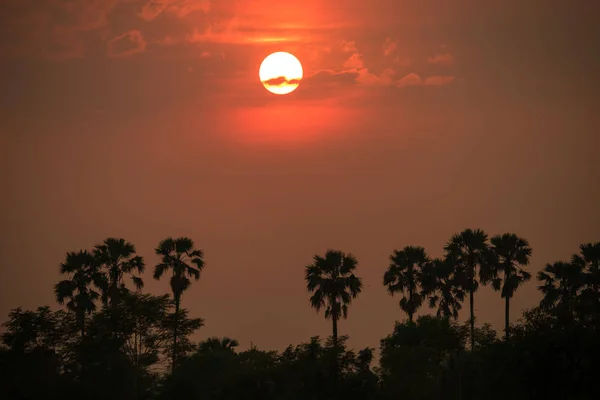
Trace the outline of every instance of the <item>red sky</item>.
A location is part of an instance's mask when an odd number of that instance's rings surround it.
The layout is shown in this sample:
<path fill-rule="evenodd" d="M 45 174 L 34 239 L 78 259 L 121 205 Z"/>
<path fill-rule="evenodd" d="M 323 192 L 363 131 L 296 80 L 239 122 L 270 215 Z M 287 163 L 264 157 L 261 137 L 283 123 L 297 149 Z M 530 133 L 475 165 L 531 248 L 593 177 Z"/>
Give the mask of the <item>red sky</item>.
<path fill-rule="evenodd" d="M 600 240 L 599 90 L 600 86 L 598 7 L 594 2 L 438 0 L 307 0 L 303 2 L 244 0 L 4 0 L 0 13 L 0 182 L 3 189 L 0 198 L 0 314 L 4 317 L 12 307 L 53 304 L 52 285 L 59 279 L 58 266 L 67 251 L 89 248 L 111 235 L 132 240 L 151 268 L 156 262 L 152 249 L 166 236 L 190 235 L 205 252 L 207 265 L 201 279 L 184 296 L 183 305 L 207 321 L 199 336 L 225 335 L 262 347 L 277 348 L 331 332 L 329 323 L 310 309 L 302 271 L 313 255 L 334 247 L 355 253 L 359 261 L 358 271 L 366 286 L 339 330 L 351 336 L 351 346 L 377 346 L 379 339 L 391 331 L 394 321 L 402 318 L 397 299 L 387 295 L 381 282 L 392 249 L 422 244 L 432 256 L 440 256 L 446 239 L 465 228 L 482 228 L 491 235 L 512 231 L 528 239 L 533 247 L 532 273 L 546 263 L 570 257 L 580 243 Z M 303 63 L 306 78 L 292 95 L 277 97 L 264 90 L 257 77 L 261 59 L 275 51 L 292 51 Z M 499 294 L 483 288 L 476 298 L 477 321 L 502 325 L 503 309 Z M 540 300 L 533 281 L 516 294 L 514 310 L 533 306 Z M 168 281 L 155 282 L 146 274 L 146 289 L 156 293 L 168 292 Z"/>

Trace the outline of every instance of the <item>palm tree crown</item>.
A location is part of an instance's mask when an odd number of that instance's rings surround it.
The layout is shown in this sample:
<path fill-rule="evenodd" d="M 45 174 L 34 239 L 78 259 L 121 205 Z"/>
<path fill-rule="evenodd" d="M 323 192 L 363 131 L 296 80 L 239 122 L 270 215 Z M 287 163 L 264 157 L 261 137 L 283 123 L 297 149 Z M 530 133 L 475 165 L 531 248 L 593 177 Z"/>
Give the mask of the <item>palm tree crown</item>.
<path fill-rule="evenodd" d="M 200 272 L 204 269 L 203 250 L 194 249 L 194 243 L 190 238 L 184 237 L 174 239 L 170 237 L 159 243 L 159 246 L 155 249 L 155 253 L 161 257 L 161 262 L 155 268 L 153 278 L 159 280 L 169 269 L 173 271 L 170 283 L 175 300 L 179 299 L 184 291 L 188 289 L 191 284 L 190 278 L 197 280 L 200 278 Z"/>
<path fill-rule="evenodd" d="M 100 293 L 106 291 L 107 285 L 106 278 L 100 271 L 97 263 L 92 254 L 87 251 L 83 250 L 78 252 L 71 252 L 67 253 L 65 262 L 60 265 L 60 273 L 68 275 L 70 277 L 59 282 L 54 286 L 54 291 L 57 302 L 62 305 L 66 303 L 67 309 L 75 313 L 82 336 L 85 334 L 85 315 L 96 311 L 96 302 L 100 297 Z M 94 287 L 101 291 L 94 290 Z"/>
<path fill-rule="evenodd" d="M 423 298 L 421 292 L 421 286 L 422 272 L 425 267 L 430 261 L 423 247 L 406 246 L 403 250 L 395 250 L 390 257 L 391 262 L 388 269 L 384 275 L 383 284 L 391 295 L 395 293 L 402 293 L 402 297 L 399 303 L 402 310 L 408 314 L 409 321 L 413 322 L 413 316 L 422 304 Z"/>
<path fill-rule="evenodd" d="M 585 281 L 581 265 L 568 263 L 569 262 L 559 261 L 551 264 L 547 264 L 542 271 L 538 272 L 537 279 L 541 283 L 538 287 L 544 296 L 540 303 L 541 307 L 547 310 L 555 310 L 567 311 L 572 309 L 572 304 L 577 298 L 584 285 Z"/>
<path fill-rule="evenodd" d="M 109 286 L 107 296 L 110 299 L 111 305 L 116 306 L 119 300 L 120 291 L 124 288 L 123 278 L 125 274 L 131 274 L 132 281 L 137 289 L 143 288 L 143 281 L 141 277 L 133 275 L 133 272 L 140 274 L 144 273 L 145 265 L 142 256 L 137 256 L 135 246 L 121 238 L 107 238 L 103 243 L 95 246 L 93 254 L 99 264 L 105 268 L 108 278 Z"/>
<path fill-rule="evenodd" d="M 455 268 L 456 262 L 447 258 L 436 258 L 425 266 L 422 272 L 422 281 L 423 293 L 428 299 L 430 308 L 437 308 L 436 315 L 440 317 L 457 319 L 466 293 L 460 285 L 457 278 Z"/>

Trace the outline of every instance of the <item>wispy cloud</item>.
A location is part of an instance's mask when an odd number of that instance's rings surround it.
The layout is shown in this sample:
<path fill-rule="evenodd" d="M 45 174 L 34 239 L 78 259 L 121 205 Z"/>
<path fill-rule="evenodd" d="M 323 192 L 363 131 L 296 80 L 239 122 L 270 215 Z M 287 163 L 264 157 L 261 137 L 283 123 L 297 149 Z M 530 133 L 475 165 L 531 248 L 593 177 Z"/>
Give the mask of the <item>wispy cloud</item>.
<path fill-rule="evenodd" d="M 445 54 L 439 54 L 432 56 L 428 58 L 428 62 L 432 64 L 437 64 L 447 66 L 452 66 L 454 63 L 454 57 L 452 54 L 448 53 L 443 53 Z"/>
<path fill-rule="evenodd" d="M 395 50 L 397 46 L 396 43 L 389 38 L 386 38 L 386 39 L 383 44 L 383 53 L 386 57 L 392 54 Z"/>
<path fill-rule="evenodd" d="M 137 30 L 132 30 L 114 38 L 108 42 L 107 51 L 107 55 L 110 57 L 126 57 L 143 52 L 146 48 L 146 42 L 141 32 Z"/>
<path fill-rule="evenodd" d="M 179 18 L 183 18 L 194 12 L 200 11 L 205 13 L 209 12 L 211 4 L 210 0 L 148 0 L 143 6 L 141 10 L 138 14 L 139 17 L 147 21 L 153 21 L 162 14 L 170 14 Z"/>

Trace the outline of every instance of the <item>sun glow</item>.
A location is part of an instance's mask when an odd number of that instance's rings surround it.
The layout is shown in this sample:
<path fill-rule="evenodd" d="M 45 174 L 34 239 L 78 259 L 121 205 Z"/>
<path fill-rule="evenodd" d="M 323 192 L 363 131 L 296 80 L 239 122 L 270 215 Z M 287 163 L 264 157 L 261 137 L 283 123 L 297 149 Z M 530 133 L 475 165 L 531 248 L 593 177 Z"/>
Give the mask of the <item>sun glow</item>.
<path fill-rule="evenodd" d="M 303 71 L 301 63 L 296 57 L 289 53 L 285 52 L 276 52 L 266 57 L 261 64 L 259 70 L 259 76 L 260 80 L 266 89 L 272 93 L 280 95 L 289 94 L 297 88 L 303 76 Z"/>

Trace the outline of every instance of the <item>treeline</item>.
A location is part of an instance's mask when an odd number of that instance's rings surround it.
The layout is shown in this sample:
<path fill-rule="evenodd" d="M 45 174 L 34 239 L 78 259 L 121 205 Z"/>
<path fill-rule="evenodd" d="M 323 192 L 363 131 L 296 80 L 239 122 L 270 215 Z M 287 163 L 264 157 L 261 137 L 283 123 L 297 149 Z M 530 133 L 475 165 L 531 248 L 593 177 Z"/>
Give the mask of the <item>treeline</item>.
<path fill-rule="evenodd" d="M 379 362 L 374 363 L 374 347 L 356 351 L 346 348 L 347 336 L 338 334 L 338 322 L 347 317 L 350 304 L 362 292 L 363 284 L 357 273 L 358 261 L 352 254 L 332 249 L 318 256 L 304 270 L 310 305 L 332 322 L 332 335 L 324 341 L 316 337 L 280 352 L 252 349 L 238 352 L 236 339 L 212 337 L 194 344 L 189 337 L 204 325 L 202 318 L 192 318 L 182 304 L 183 295 L 205 268 L 204 255 L 189 238 L 166 238 L 154 249 L 160 260 L 153 270 L 153 279 L 168 278 L 172 293 L 158 296 L 143 292 L 145 263 L 132 244 L 123 239 L 109 238 L 92 249 L 68 253 L 59 269 L 65 277 L 54 286 L 55 298 L 66 309 L 54 311 L 48 306 L 33 310 L 13 309 L 5 322 L 0 351 L 0 398 L 15 399 L 317 399 L 531 399 L 597 399 L 600 391 L 592 371 L 600 356 L 600 242 L 585 244 L 568 260 L 548 264 L 536 275 L 543 297 L 538 307 L 524 312 L 519 322 L 510 325 L 510 301 L 517 289 L 532 276 L 527 270 L 532 251 L 527 240 L 508 233 L 489 238 L 484 231 L 468 229 L 449 238 L 442 258 L 430 258 L 423 247 L 409 246 L 393 251 L 381 283 L 390 294 L 400 296 L 399 305 L 408 318 L 396 324 L 393 332 L 379 342 Z M 491 285 L 504 300 L 505 327 L 501 336 L 488 325 L 476 326 L 475 295 L 480 285 Z M 470 316 L 464 324 L 457 321 L 460 310 L 467 302 Z M 432 316 L 413 317 L 423 305 L 435 310 Z"/>

